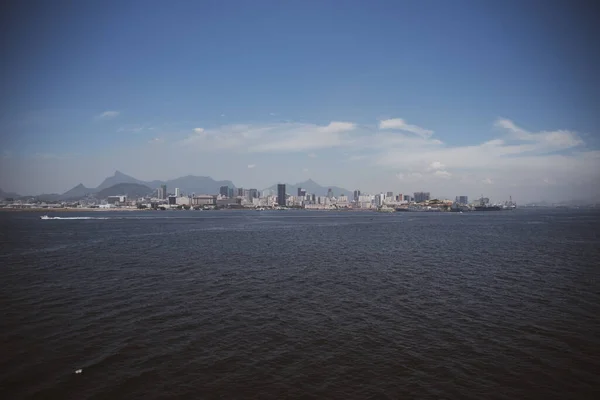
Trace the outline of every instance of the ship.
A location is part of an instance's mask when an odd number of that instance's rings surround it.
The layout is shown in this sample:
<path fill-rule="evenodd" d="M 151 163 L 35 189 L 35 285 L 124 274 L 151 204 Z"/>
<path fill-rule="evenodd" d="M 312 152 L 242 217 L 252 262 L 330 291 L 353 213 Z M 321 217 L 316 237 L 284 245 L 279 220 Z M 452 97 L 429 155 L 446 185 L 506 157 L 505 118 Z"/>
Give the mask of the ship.
<path fill-rule="evenodd" d="M 488 204 L 489 199 L 484 199 L 483 196 L 480 199 L 479 205 L 475 205 L 474 208 L 475 211 L 495 211 L 512 210 L 516 209 L 516 204 L 512 200 L 512 196 L 510 196 L 510 200 L 501 205 L 496 204 L 492 205 Z"/>
<path fill-rule="evenodd" d="M 499 211 L 503 210 L 503 208 L 499 206 L 495 205 L 480 205 L 474 207 L 475 211 Z"/>

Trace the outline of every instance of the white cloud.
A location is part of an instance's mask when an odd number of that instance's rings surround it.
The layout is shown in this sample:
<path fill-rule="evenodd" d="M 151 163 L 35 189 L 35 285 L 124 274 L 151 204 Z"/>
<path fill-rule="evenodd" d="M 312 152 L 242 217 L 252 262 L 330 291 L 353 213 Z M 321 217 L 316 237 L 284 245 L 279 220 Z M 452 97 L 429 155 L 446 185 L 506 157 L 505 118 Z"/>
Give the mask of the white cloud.
<path fill-rule="evenodd" d="M 443 170 L 436 170 L 434 173 L 435 176 L 446 179 L 450 178 L 453 175 L 447 171 Z"/>
<path fill-rule="evenodd" d="M 433 161 L 429 166 L 429 170 L 440 170 L 445 168 L 445 165 L 438 161 Z"/>
<path fill-rule="evenodd" d="M 511 121 L 507 119 L 499 119 L 495 122 L 495 126 L 506 130 L 510 133 L 510 137 L 519 141 L 530 142 L 534 144 L 532 148 L 536 150 L 544 150 L 549 151 L 567 149 L 584 144 L 583 140 L 574 132 L 565 130 L 549 131 L 543 131 L 536 133 L 532 133 L 516 125 Z"/>
<path fill-rule="evenodd" d="M 156 137 L 157 138 L 154 138 L 148 141 L 148 143 L 154 144 L 163 143 L 164 141 L 164 139 Z"/>
<path fill-rule="evenodd" d="M 204 130 L 199 134 L 192 135 L 180 142 L 192 151 L 236 150 L 242 152 L 299 152 L 314 149 L 332 148 L 349 144 L 349 140 L 345 135 L 356 128 L 356 124 L 345 122 L 332 122 L 325 126 L 312 124 L 290 123 L 281 123 L 251 126 L 252 125 L 227 125 L 212 129 Z"/>
<path fill-rule="evenodd" d="M 406 173 L 397 173 L 396 176 L 398 179 L 404 182 L 414 182 L 421 181 L 423 178 L 423 174 L 418 172 L 410 172 Z"/>
<path fill-rule="evenodd" d="M 95 118 L 99 120 L 106 119 L 111 119 L 116 117 L 121 113 L 118 111 L 106 111 L 96 116 Z"/>
<path fill-rule="evenodd" d="M 194 128 L 194 132 L 200 134 L 204 133 L 204 128 Z"/>
<path fill-rule="evenodd" d="M 491 180 L 489 177 L 484 179 L 483 178 L 482 183 L 489 185 L 493 184 L 492 178 Z"/>
<path fill-rule="evenodd" d="M 433 131 L 414 125 L 407 124 L 403 119 L 397 118 L 392 119 L 381 120 L 379 124 L 379 129 L 391 129 L 400 130 L 408 132 L 415 134 L 424 138 L 428 138 L 433 135 Z"/>
<path fill-rule="evenodd" d="M 247 168 L 250 169 L 252 169 L 256 167 L 256 165 L 254 164 L 248 164 Z"/>
<path fill-rule="evenodd" d="M 327 134 L 328 133 L 338 133 L 350 131 L 355 129 L 356 128 L 356 124 L 347 122 L 342 122 L 334 121 L 323 127 L 319 127 L 318 130 L 319 132 Z"/>

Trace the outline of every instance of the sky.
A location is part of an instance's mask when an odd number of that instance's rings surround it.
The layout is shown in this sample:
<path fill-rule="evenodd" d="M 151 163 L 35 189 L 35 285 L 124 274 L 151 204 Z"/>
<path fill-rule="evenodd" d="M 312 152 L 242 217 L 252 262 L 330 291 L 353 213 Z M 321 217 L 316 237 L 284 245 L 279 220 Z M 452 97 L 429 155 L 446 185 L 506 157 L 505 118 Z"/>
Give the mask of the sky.
<path fill-rule="evenodd" d="M 479 196 L 520 201 L 589 199 L 600 195 L 600 56 L 597 47 L 600 29 L 593 19 L 597 7 L 594 2 L 538 1 L 247 1 L 11 1 L 0 5 L 0 102 L 0 188 L 22 194 L 61 193 L 80 183 L 93 188 L 117 170 L 142 180 L 169 179 L 189 174 L 232 180 L 237 187 L 265 188 L 277 182 L 295 183 L 311 178 L 324 186 L 334 185 L 370 193 L 429 191 L 436 197 Z"/>

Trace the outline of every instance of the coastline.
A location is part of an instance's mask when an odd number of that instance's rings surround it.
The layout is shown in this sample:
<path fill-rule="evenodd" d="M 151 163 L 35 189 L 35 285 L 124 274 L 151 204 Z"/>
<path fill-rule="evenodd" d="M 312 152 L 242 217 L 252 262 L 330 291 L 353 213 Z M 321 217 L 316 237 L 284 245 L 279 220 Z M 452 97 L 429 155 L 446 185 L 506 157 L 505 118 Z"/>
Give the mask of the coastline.
<path fill-rule="evenodd" d="M 48 213 L 53 212 L 116 212 L 114 211 L 121 212 L 144 211 L 154 211 L 150 209 L 112 208 L 107 209 L 105 208 L 0 208 L 0 212 L 44 212 Z"/>

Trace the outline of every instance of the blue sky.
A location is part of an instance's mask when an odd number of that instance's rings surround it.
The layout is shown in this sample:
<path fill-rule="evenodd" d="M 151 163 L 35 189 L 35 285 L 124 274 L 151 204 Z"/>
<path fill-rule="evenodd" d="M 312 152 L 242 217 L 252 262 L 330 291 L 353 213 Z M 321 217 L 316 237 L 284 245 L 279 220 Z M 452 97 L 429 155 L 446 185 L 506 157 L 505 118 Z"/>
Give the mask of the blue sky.
<path fill-rule="evenodd" d="M 142 179 L 165 179 L 190 174 L 233 180 L 238 186 L 266 187 L 278 181 L 296 182 L 310 177 L 321 183 L 374 192 L 426 190 L 445 196 L 487 193 L 501 198 L 510 195 L 535 199 L 573 192 L 594 196 L 600 172 L 598 128 L 599 124 L 599 56 L 593 40 L 600 35 L 592 20 L 593 3 L 546 1 L 418 1 L 304 1 L 300 2 L 240 1 L 167 2 L 149 1 L 35 2 L 3 4 L 0 80 L 3 95 L 0 113 L 1 157 L 0 188 L 25 193 L 62 192 L 79 183 L 94 187 L 117 169 Z"/>

